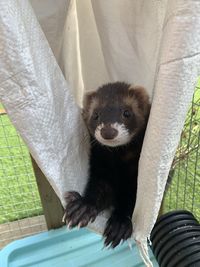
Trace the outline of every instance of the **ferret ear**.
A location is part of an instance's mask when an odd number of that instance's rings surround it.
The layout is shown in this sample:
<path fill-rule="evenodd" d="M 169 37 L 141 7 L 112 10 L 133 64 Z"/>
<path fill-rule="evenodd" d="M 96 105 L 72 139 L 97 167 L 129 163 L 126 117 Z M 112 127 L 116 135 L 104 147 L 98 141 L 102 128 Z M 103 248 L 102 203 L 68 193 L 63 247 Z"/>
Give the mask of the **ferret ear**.
<path fill-rule="evenodd" d="M 129 89 L 129 96 L 132 97 L 137 100 L 139 109 L 140 109 L 145 116 L 149 114 L 150 106 L 149 97 L 144 87 L 140 86 L 131 86 Z"/>
<path fill-rule="evenodd" d="M 84 119 L 86 119 L 88 116 L 89 109 L 91 105 L 91 104 L 94 100 L 97 94 L 95 91 L 93 91 L 91 92 L 85 93 L 84 97 L 83 98 L 83 103 L 82 114 Z"/>

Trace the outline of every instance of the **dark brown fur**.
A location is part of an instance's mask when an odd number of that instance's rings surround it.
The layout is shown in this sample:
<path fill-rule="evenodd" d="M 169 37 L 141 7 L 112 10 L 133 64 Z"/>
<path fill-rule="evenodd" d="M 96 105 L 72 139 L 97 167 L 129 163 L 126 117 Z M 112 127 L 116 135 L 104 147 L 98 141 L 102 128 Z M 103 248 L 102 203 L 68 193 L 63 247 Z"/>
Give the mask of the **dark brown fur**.
<path fill-rule="evenodd" d="M 85 95 L 83 107 L 83 116 L 85 120 L 91 134 L 94 135 L 94 131 L 98 122 L 92 119 L 92 115 L 100 110 L 104 110 L 104 112 L 107 116 L 107 119 L 104 115 L 103 121 L 105 122 L 107 121 L 112 122 L 124 123 L 127 129 L 136 131 L 141 129 L 142 127 L 146 125 L 146 120 L 147 120 L 150 108 L 149 98 L 144 88 L 139 86 L 135 87 L 125 83 L 118 82 L 105 85 L 101 87 L 95 92 L 89 93 Z M 127 120 L 123 118 L 120 114 L 121 110 L 131 110 L 134 116 L 133 120 Z M 114 108 L 117 107 L 119 113 L 112 112 L 112 108 Z"/>
<path fill-rule="evenodd" d="M 131 87 L 129 84 L 118 82 L 104 85 L 95 92 L 90 93 L 85 96 L 84 103 L 83 116 L 91 136 L 90 175 L 83 196 L 76 192 L 68 192 L 66 199 L 68 203 L 66 209 L 66 219 L 72 228 L 78 225 L 81 227 L 86 226 L 90 221 L 94 221 L 97 215 L 102 211 L 106 209 L 113 208 L 110 218 L 109 217 L 104 233 L 106 247 L 109 243 L 113 248 L 119 244 L 121 240 L 125 240 L 131 236 L 132 232 L 132 224 L 131 219 L 136 199 L 137 186 L 138 164 L 150 108 L 148 96 L 143 87 Z M 116 122 L 125 125 L 130 135 L 133 136 L 129 143 L 116 147 L 108 147 L 99 143 L 95 138 L 95 129 L 100 123 L 109 124 Z M 127 118 L 123 116 L 124 110 L 129 110 L 131 115 Z"/>

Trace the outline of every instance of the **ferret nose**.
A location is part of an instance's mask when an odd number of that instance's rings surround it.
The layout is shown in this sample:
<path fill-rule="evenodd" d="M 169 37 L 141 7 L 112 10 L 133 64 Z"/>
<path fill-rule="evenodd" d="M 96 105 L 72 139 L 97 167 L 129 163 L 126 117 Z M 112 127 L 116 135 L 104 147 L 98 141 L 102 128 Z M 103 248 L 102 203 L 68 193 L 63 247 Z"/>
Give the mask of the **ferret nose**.
<path fill-rule="evenodd" d="M 113 139 L 117 136 L 118 132 L 117 130 L 111 127 L 104 127 L 100 130 L 102 131 L 100 132 L 102 137 L 107 140 L 109 140 Z"/>

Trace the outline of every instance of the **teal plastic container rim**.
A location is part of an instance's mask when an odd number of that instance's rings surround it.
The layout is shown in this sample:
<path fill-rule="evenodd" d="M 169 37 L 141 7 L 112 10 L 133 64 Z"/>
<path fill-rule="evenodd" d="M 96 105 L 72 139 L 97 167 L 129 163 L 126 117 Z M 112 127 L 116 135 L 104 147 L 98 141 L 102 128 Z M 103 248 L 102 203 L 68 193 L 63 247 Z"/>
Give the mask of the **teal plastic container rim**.
<path fill-rule="evenodd" d="M 144 264 L 141 258 L 134 242 L 132 252 L 126 242 L 114 249 L 103 249 L 103 241 L 101 235 L 92 232 L 87 229 L 73 230 L 67 230 L 65 226 L 61 228 L 42 233 L 15 241 L 6 246 L 4 249 L 0 251 L 0 267 L 36 266 L 43 267 L 48 267 L 52 266 L 57 267 L 87 267 L 106 267 L 111 266 L 120 267 L 124 266 L 129 267 L 144 267 Z M 158 266 L 151 252 L 151 259 L 156 267 Z"/>

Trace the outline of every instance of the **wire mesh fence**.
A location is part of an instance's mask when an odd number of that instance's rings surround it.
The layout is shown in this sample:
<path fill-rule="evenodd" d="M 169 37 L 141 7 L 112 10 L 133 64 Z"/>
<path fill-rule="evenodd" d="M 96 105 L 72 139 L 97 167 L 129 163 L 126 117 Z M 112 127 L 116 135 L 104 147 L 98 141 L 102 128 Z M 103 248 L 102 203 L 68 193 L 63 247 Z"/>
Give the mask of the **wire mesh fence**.
<path fill-rule="evenodd" d="M 46 227 L 45 221 L 42 215 L 42 209 L 39 195 L 29 153 L 24 143 L 10 121 L 2 106 L 0 106 L 0 247 L 2 247 L 11 241 L 31 234 L 43 231 Z"/>
<path fill-rule="evenodd" d="M 24 143 L 10 121 L 2 106 L 0 104 L 0 248 L 4 246 L 11 241 L 22 237 L 46 230 L 46 224 L 42 212 L 42 208 L 30 157 L 28 150 Z M 164 212 L 176 209 L 186 209 L 192 211 L 200 220 L 200 85 L 198 85 L 195 91 L 191 107 L 188 113 L 182 133 L 179 145 L 172 166 L 170 173 L 169 185 L 163 202 Z"/>
<path fill-rule="evenodd" d="M 193 212 L 199 220 L 200 218 L 200 82 L 199 82 L 194 94 L 191 106 L 188 112 L 178 148 L 173 162 L 169 177 L 169 184 L 164 200 L 164 211 L 179 209 L 185 209 Z"/>

